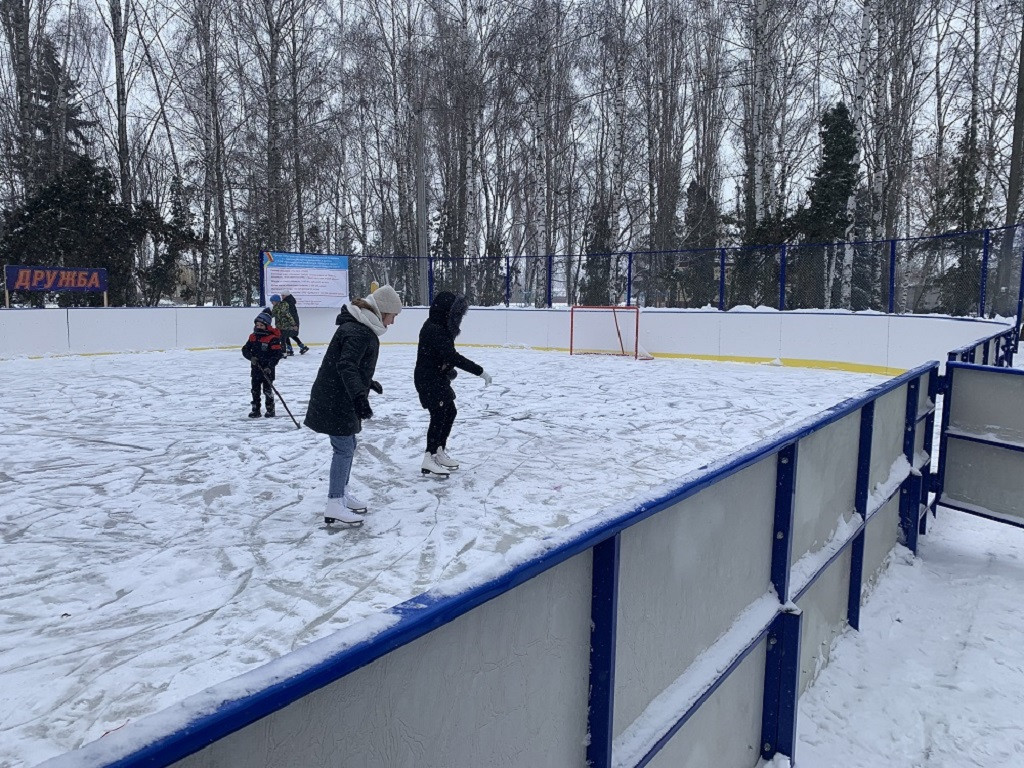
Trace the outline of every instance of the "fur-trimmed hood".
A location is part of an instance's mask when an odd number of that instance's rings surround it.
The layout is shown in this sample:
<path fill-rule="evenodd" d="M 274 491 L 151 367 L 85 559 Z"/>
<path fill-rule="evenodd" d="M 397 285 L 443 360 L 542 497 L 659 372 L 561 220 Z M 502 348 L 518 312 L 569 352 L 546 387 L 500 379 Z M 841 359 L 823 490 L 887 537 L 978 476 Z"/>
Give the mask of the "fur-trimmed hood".
<path fill-rule="evenodd" d="M 442 291 L 436 295 L 430 307 L 428 318 L 448 329 L 454 339 L 461 331 L 461 323 L 468 309 L 468 305 L 464 296 L 447 291 Z"/>

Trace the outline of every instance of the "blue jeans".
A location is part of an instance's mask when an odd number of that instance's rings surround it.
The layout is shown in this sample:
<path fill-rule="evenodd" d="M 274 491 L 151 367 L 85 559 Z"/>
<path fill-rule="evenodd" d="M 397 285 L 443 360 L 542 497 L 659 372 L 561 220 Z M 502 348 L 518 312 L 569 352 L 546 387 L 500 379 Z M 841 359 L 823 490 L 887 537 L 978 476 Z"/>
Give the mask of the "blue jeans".
<path fill-rule="evenodd" d="M 329 438 L 332 446 L 333 452 L 329 476 L 329 498 L 342 498 L 348 483 L 356 444 L 355 435 L 345 435 L 339 436 L 331 435 Z"/>

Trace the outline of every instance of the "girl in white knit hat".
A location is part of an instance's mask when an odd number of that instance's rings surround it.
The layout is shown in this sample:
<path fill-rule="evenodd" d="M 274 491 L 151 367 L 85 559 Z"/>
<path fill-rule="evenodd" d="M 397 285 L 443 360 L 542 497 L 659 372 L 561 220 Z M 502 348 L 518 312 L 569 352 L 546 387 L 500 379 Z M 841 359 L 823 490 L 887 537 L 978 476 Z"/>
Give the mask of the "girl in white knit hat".
<path fill-rule="evenodd" d="M 332 448 L 328 498 L 324 518 L 328 524 L 338 522 L 354 527 L 362 524 L 368 505 L 347 491 L 356 441 L 355 435 L 362 430 L 362 421 L 372 417 L 368 396 L 370 389 L 381 395 L 384 389 L 373 378 L 379 351 L 379 339 L 402 310 L 402 303 L 396 291 L 387 284 L 376 289 L 364 299 L 354 299 L 343 307 L 336 320 L 337 328 L 323 359 L 312 389 L 304 424 L 312 430 L 328 435 Z"/>

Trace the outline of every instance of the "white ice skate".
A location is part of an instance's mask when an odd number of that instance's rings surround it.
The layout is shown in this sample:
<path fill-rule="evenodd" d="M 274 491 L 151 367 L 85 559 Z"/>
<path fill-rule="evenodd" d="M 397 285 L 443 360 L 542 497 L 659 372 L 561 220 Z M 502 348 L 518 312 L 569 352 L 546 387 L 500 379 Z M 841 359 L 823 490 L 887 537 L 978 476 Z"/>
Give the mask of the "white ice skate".
<path fill-rule="evenodd" d="M 364 524 L 363 517 L 345 506 L 343 498 L 329 498 L 326 507 L 324 514 L 324 522 L 327 524 L 340 523 L 350 527 L 358 527 Z"/>
<path fill-rule="evenodd" d="M 425 452 L 421 468 L 422 475 L 432 475 L 443 478 L 447 478 L 450 473 L 450 469 L 438 463 L 435 455 Z"/>
<path fill-rule="evenodd" d="M 349 493 L 345 493 L 343 497 L 344 505 L 348 510 L 361 514 L 366 514 L 368 510 L 368 506 L 366 502 L 360 500 Z"/>
<path fill-rule="evenodd" d="M 459 469 L 459 462 L 447 454 L 444 447 L 440 447 L 434 455 L 435 462 L 442 466 L 451 470 Z"/>

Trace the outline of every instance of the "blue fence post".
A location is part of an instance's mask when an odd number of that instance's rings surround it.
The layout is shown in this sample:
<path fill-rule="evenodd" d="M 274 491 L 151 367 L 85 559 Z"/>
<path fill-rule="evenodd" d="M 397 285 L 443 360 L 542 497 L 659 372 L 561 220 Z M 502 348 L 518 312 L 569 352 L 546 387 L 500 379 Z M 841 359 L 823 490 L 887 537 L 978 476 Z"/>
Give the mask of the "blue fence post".
<path fill-rule="evenodd" d="M 904 438 L 903 442 L 904 456 L 912 469 L 911 474 L 901 483 L 899 508 L 902 543 L 916 554 L 917 550 L 920 513 L 921 475 L 914 470 L 916 433 L 920 379 L 915 379 L 907 383 Z"/>
<path fill-rule="evenodd" d="M 789 577 L 791 553 L 791 535 L 795 502 L 795 478 L 798 446 L 794 443 L 780 450 L 777 460 L 775 511 L 771 568 L 771 581 L 776 591 L 780 603 L 785 604 L 789 601 Z"/>
<path fill-rule="evenodd" d="M 726 283 L 725 279 L 726 269 L 726 250 L 724 247 L 719 249 L 719 275 L 718 298 L 718 308 L 721 312 L 725 310 L 725 289 Z"/>
<path fill-rule="evenodd" d="M 627 283 L 626 306 L 631 306 L 632 286 L 633 264 L 633 260 L 634 254 L 630 251 L 627 255 L 628 260 L 627 263 Z"/>
<path fill-rule="evenodd" d="M 978 317 L 981 318 L 985 317 L 985 311 L 987 300 L 987 280 L 989 265 L 990 237 L 991 234 L 989 229 L 985 229 L 983 233 L 983 239 L 982 260 L 979 293 Z"/>
<path fill-rule="evenodd" d="M 794 607 L 776 617 L 769 631 L 767 642 L 765 672 L 765 686 L 762 711 L 761 755 L 764 760 L 771 760 L 777 754 L 786 755 L 794 765 L 797 727 L 797 709 L 799 686 L 799 669 L 801 618 L 800 610 Z"/>
<path fill-rule="evenodd" d="M 875 400 L 865 404 L 860 411 L 860 424 L 858 458 L 855 489 L 855 510 L 862 520 L 867 521 L 867 502 L 869 494 L 869 483 Z M 847 616 L 849 625 L 853 628 L 859 630 L 859 615 L 862 589 L 864 541 L 865 531 L 861 530 L 854 539 L 851 550 L 851 570 L 849 583 L 848 606 Z"/>
<path fill-rule="evenodd" d="M 777 455 L 775 512 L 772 538 L 771 581 L 783 609 L 773 622 L 767 640 L 761 735 L 761 753 L 763 758 L 769 760 L 777 753 L 788 755 L 793 762 L 796 737 L 796 720 L 799 673 L 800 610 L 789 604 L 789 581 L 792 553 L 792 531 L 795 502 L 795 486 L 797 455 L 797 443 L 782 448 Z"/>
<path fill-rule="evenodd" d="M 783 243 L 780 247 L 780 261 L 779 284 L 779 300 L 778 307 L 780 311 L 785 311 L 785 299 L 786 293 L 785 289 L 786 281 L 787 251 L 787 245 Z"/>
<path fill-rule="evenodd" d="M 612 764 L 615 656 L 620 546 L 620 534 L 616 535 L 592 548 L 591 638 L 588 725 L 587 765 L 593 768 L 609 768 Z"/>
<path fill-rule="evenodd" d="M 433 256 L 428 254 L 427 258 L 428 260 L 428 287 L 427 306 L 431 305 L 433 300 L 435 288 L 434 263 Z"/>
<path fill-rule="evenodd" d="M 504 302 L 507 309 L 510 305 L 511 287 L 511 282 L 510 263 L 509 256 L 506 254 L 504 258 L 505 264 L 504 297 Z"/>
<path fill-rule="evenodd" d="M 896 269 L 897 241 L 893 239 L 889 241 L 889 281 L 888 314 L 894 314 L 895 310 L 895 277 Z"/>
<path fill-rule="evenodd" d="M 258 255 L 259 283 L 260 306 L 267 306 L 265 284 L 264 251 L 260 251 Z"/>
<path fill-rule="evenodd" d="M 1022 245 L 1020 262 L 1021 262 L 1020 276 L 1015 329 L 1015 340 L 1014 344 L 1015 350 L 1019 352 L 1020 336 L 1021 323 L 1024 316 L 1024 245 Z M 1013 234 L 1017 234 L 1016 227 Z"/>
<path fill-rule="evenodd" d="M 551 309 L 552 305 L 553 266 L 553 254 L 548 254 L 546 258 L 547 264 L 547 275 L 546 298 L 546 307 Z"/>

